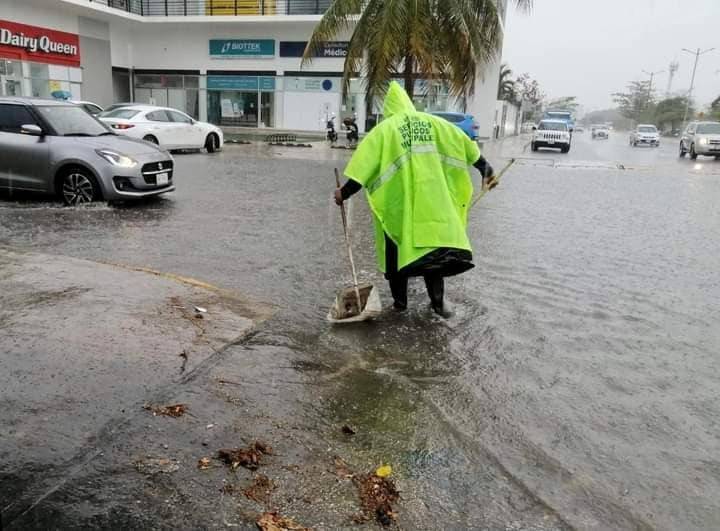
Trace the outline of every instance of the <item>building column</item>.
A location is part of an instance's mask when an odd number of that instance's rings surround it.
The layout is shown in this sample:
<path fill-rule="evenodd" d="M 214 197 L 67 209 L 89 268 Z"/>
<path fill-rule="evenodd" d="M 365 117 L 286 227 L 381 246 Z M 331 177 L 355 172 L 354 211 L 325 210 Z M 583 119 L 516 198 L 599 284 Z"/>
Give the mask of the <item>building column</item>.
<path fill-rule="evenodd" d="M 208 118 L 207 115 L 207 69 L 201 69 L 200 72 L 199 82 L 198 101 L 198 105 L 199 121 L 206 122 Z"/>

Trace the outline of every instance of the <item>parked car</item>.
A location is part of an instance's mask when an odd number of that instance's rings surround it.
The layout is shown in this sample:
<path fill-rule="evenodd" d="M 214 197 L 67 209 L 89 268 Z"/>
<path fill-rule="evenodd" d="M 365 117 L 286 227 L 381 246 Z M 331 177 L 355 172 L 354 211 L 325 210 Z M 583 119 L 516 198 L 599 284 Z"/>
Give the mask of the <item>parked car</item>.
<path fill-rule="evenodd" d="M 131 107 L 139 104 L 131 102 L 121 102 L 112 104 L 103 110 L 98 116 L 102 117 L 117 109 L 127 107 Z"/>
<path fill-rule="evenodd" d="M 592 139 L 603 139 L 605 140 L 609 138 L 609 129 L 604 125 L 593 125 L 591 131 L 591 135 Z"/>
<path fill-rule="evenodd" d="M 541 120 L 533 133 L 531 144 L 532 151 L 538 151 L 539 148 L 556 148 L 560 149 L 562 153 L 569 153 L 571 145 L 571 135 L 568 123 L 563 120 Z"/>
<path fill-rule="evenodd" d="M 648 145 L 654 147 L 659 147 L 660 143 L 660 136 L 656 126 L 649 124 L 640 124 L 630 133 L 629 140 L 629 144 L 634 147 L 641 145 Z"/>
<path fill-rule="evenodd" d="M 135 106 L 118 108 L 99 117 L 102 121 L 121 134 L 151 142 L 169 150 L 186 149 L 206 149 L 208 153 L 212 153 L 222 148 L 224 139 L 221 129 L 214 125 L 197 121 L 184 113 L 171 108 L 143 105 L 133 105 Z"/>
<path fill-rule="evenodd" d="M 65 101 L 10 97 L 0 97 L 0 189 L 20 190 L 59 195 L 68 206 L 101 200 L 116 201 L 132 200 L 173 191 L 173 160 L 169 153 L 149 143 L 117 135 L 79 106 Z"/>
<path fill-rule="evenodd" d="M 684 157 L 687 152 L 692 160 L 697 159 L 698 155 L 713 156 L 720 159 L 720 122 L 691 122 L 687 127 L 681 138 L 679 152 L 680 157 Z"/>
<path fill-rule="evenodd" d="M 479 127 L 472 115 L 456 112 L 431 112 L 430 114 L 440 117 L 454 124 L 466 133 L 470 139 L 477 140 Z"/>
<path fill-rule="evenodd" d="M 99 114 L 103 112 L 103 108 L 95 103 L 84 101 L 71 100 L 71 104 L 72 103 L 81 107 L 85 109 L 89 113 L 94 116 L 98 116 Z"/>

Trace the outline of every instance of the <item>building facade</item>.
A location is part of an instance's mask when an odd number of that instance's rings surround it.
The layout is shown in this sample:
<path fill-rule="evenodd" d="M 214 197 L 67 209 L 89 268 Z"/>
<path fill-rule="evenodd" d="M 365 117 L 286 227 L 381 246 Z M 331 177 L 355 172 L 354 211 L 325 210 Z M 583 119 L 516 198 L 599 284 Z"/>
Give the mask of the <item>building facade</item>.
<path fill-rule="evenodd" d="M 361 80 L 352 80 L 348 97 L 342 98 L 341 81 L 347 40 L 326 43 L 310 65 L 301 66 L 301 58 L 308 38 L 332 0 L 0 0 L 0 95 L 59 97 L 92 101 L 104 107 L 116 102 L 134 101 L 178 108 L 198 119 L 227 127 L 250 127 L 311 130 L 323 130 L 328 116 L 356 116 L 362 131 L 366 121 L 365 97 Z M 480 124 L 480 136 L 490 137 L 492 133 L 499 66 L 493 63 L 479 77 L 475 96 L 464 104 Z M 442 89 L 428 91 L 424 85 L 415 92 L 430 93 L 416 102 L 422 110 L 461 110 L 462 103 L 450 99 Z"/>

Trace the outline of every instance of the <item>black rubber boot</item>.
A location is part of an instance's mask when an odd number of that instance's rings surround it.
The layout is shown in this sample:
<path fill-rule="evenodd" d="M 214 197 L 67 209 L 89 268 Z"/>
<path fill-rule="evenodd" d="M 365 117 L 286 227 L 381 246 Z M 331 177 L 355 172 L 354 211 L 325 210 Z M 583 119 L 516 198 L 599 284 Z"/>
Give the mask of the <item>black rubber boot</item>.
<path fill-rule="evenodd" d="M 393 308 L 398 311 L 403 311 L 407 309 L 407 300 L 408 278 L 400 275 L 395 274 L 389 280 L 389 284 L 394 301 Z"/>
<path fill-rule="evenodd" d="M 447 309 L 444 300 L 444 280 L 443 276 L 427 275 L 424 278 L 428 294 L 430 298 L 433 311 L 442 317 L 447 318 L 452 317 L 452 312 Z"/>

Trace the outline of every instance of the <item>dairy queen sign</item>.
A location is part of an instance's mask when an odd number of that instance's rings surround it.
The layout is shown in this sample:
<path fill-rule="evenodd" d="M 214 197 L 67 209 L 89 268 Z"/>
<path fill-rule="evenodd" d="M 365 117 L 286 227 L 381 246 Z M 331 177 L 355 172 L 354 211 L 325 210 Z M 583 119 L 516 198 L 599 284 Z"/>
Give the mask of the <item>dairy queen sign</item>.
<path fill-rule="evenodd" d="M 11 22 L 0 19 L 0 58 L 56 64 L 76 67 L 80 66 L 80 60 L 79 37 L 74 34 Z"/>

